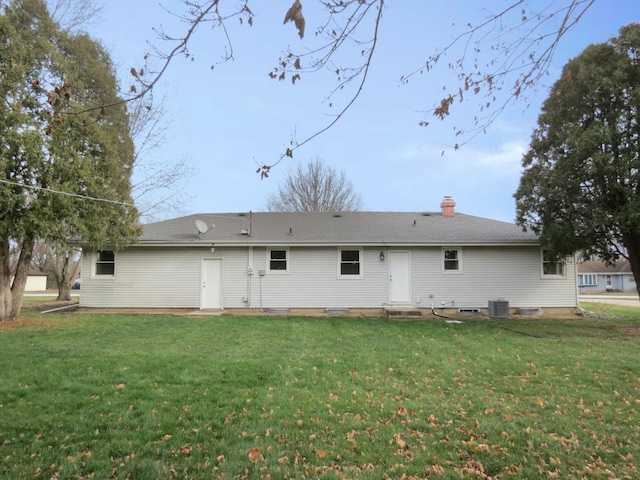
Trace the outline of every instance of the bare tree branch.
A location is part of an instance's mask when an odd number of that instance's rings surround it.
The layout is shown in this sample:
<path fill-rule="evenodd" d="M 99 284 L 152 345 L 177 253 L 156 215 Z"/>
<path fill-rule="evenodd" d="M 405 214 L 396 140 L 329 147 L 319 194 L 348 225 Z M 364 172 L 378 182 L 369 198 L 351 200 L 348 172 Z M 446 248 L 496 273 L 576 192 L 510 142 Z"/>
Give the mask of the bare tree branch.
<path fill-rule="evenodd" d="M 367 13 L 374 5 L 378 4 L 378 11 L 374 22 L 372 38 L 368 43 L 369 47 L 363 51 L 364 62 L 352 71 L 345 80 L 340 78 L 340 68 L 336 72 L 339 84 L 328 97 L 329 99 L 333 93 L 360 77 L 360 81 L 354 93 L 333 120 L 323 127 L 300 142 L 293 136 L 289 146 L 276 162 L 270 165 L 264 164 L 257 169 L 262 178 L 267 178 L 271 168 L 287 157 L 293 158 L 293 152 L 311 141 L 333 127 L 354 104 L 364 88 L 378 40 L 378 33 L 384 5 L 384 0 L 377 0 L 369 2 L 356 0 L 349 2 L 338 2 L 341 11 L 349 4 L 358 3 L 354 12 L 348 16 L 344 27 L 337 32 L 332 30 L 334 41 L 315 51 L 330 50 L 320 60 L 313 62 L 310 71 L 316 71 L 326 66 L 335 52 L 352 34 L 365 17 Z M 286 55 L 287 61 L 281 59 L 280 66 L 275 69 L 281 74 L 271 72 L 272 78 L 279 78 L 287 72 L 291 72 L 291 65 L 294 70 L 300 70 L 300 59 L 302 55 L 296 55 L 290 52 Z M 333 16 L 339 10 L 333 9 L 331 15 Z"/>
<path fill-rule="evenodd" d="M 421 126 L 429 126 L 428 116 L 434 116 L 441 120 L 449 116 L 454 101 L 463 102 L 467 96 L 479 96 L 483 99 L 478 105 L 478 114 L 474 119 L 474 128 L 468 131 L 457 127 L 456 135 L 469 135 L 462 144 L 467 143 L 480 133 L 485 131 L 500 115 L 506 107 L 535 89 L 551 67 L 555 51 L 562 39 L 580 20 L 596 0 L 567 0 L 563 2 L 553 0 L 541 11 L 527 11 L 528 2 L 520 0 L 510 4 L 497 14 L 490 14 L 486 21 L 476 26 L 468 24 L 467 30 L 455 37 L 450 43 L 427 58 L 423 65 L 400 78 L 401 83 L 405 84 L 418 75 L 430 72 L 451 52 L 457 59 L 446 66 L 455 73 L 459 82 L 456 90 L 443 86 L 444 96 L 438 103 L 423 112 L 427 117 L 420 122 Z M 481 59 L 486 49 L 491 52 L 483 67 Z M 453 52 L 453 47 L 463 44 L 461 54 Z M 505 88 L 509 93 L 499 101 L 498 95 Z M 466 58 L 469 51 L 473 52 L 472 59 Z M 552 25 L 557 18 L 561 22 L 556 26 Z M 509 17 L 518 15 L 516 19 Z"/>
<path fill-rule="evenodd" d="M 176 44 L 170 51 L 165 52 L 155 46 L 151 46 L 154 52 L 154 56 L 161 61 L 158 71 L 147 68 L 131 68 L 130 72 L 134 80 L 129 89 L 130 96 L 111 103 L 96 104 L 95 106 L 76 111 L 68 110 L 62 113 L 69 115 L 85 113 L 95 111 L 102 113 L 109 108 L 125 104 L 142 98 L 152 91 L 168 69 L 171 63 L 176 57 L 181 56 L 192 58 L 189 52 L 189 43 L 200 25 L 210 23 L 224 30 L 230 48 L 230 40 L 224 23 L 233 17 L 246 18 L 249 25 L 253 24 L 253 14 L 248 6 L 248 0 L 243 0 L 238 7 L 227 14 L 223 14 L 219 9 L 218 0 L 208 0 L 202 3 L 188 0 L 181 0 L 187 10 L 183 15 L 175 15 L 189 26 L 182 37 L 174 37 L 160 29 L 155 30 L 158 38 L 163 41 Z M 222 59 L 221 64 L 233 58 L 232 49 L 229 50 Z M 149 65 L 151 57 L 148 53 L 144 59 Z M 59 84 L 54 87 L 60 88 Z"/>
<path fill-rule="evenodd" d="M 551 66 L 556 49 L 564 37 L 583 17 L 596 0 L 551 0 L 542 8 L 529 0 L 513 0 L 497 13 L 488 12 L 486 20 L 478 25 L 469 24 L 444 47 L 437 49 L 418 67 L 398 79 L 402 85 L 414 80 L 421 74 L 427 74 L 451 57 L 445 67 L 456 74 L 456 85 L 445 85 L 443 97 L 421 113 L 425 115 L 418 125 L 427 126 L 432 115 L 441 120 L 450 117 L 454 104 L 476 97 L 479 101 L 472 127 L 455 127 L 456 136 L 466 135 L 463 145 L 488 128 L 508 106 L 534 91 Z M 260 162 L 257 172 L 263 178 L 268 177 L 270 169 L 302 147 L 336 125 L 357 100 L 365 86 L 378 43 L 378 35 L 385 0 L 318 0 L 326 13 L 326 19 L 316 31 L 315 38 L 324 39 L 320 45 L 299 53 L 287 49 L 269 75 L 278 80 L 290 79 L 294 85 L 303 75 L 325 70 L 335 72 L 336 82 L 330 87 L 325 101 L 332 107 L 334 94 L 347 91 L 351 84 L 356 84 L 329 123 L 301 140 L 293 133 L 288 145 L 273 164 Z M 226 22 L 235 17 L 243 24 L 253 25 L 254 14 L 249 7 L 250 0 L 243 0 L 230 8 L 231 3 L 222 2 L 228 10 L 222 10 L 218 0 L 181 0 L 185 8 L 184 14 L 169 13 L 187 25 L 186 32 L 175 37 L 160 29 L 156 30 L 159 40 L 174 45 L 167 51 L 152 44 L 153 54 L 144 58 L 148 62 L 154 58 L 160 61 L 159 68 L 131 68 L 134 83 L 130 87 L 131 96 L 122 101 L 134 101 L 148 94 L 160 80 L 174 59 L 179 56 L 193 59 L 189 47 L 200 25 L 210 24 L 212 29 L 220 29 L 224 38 L 224 52 L 219 64 L 233 59 L 234 51 Z M 302 0 L 294 0 L 284 16 L 285 23 L 293 22 L 302 39 L 307 21 L 302 13 Z M 354 65 L 344 65 L 337 52 L 352 52 L 360 49 L 360 61 Z M 101 112 L 117 104 L 97 105 L 91 109 Z"/>
<path fill-rule="evenodd" d="M 98 0 L 48 0 L 47 3 L 52 19 L 59 24 L 61 29 L 65 31 L 72 31 L 82 27 L 86 30 L 96 19 L 104 7 Z"/>

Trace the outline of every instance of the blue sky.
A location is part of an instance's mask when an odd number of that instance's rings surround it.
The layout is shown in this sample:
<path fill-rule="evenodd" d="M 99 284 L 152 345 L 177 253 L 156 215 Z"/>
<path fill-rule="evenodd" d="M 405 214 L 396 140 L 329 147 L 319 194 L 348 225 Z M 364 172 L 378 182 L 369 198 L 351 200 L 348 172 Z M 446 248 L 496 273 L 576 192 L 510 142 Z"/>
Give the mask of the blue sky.
<path fill-rule="evenodd" d="M 301 1 L 307 22 L 305 39 L 300 41 L 293 25 L 281 23 L 292 0 L 254 1 L 249 4 L 256 15 L 254 25 L 240 27 L 232 19 L 229 32 L 234 50 L 234 60 L 211 68 L 222 56 L 223 37 L 205 25 L 198 30 L 191 47 L 195 60 L 176 59 L 154 93 L 158 97 L 164 96 L 170 126 L 162 149 L 154 153 L 161 161 L 171 162 L 184 157 L 193 168 L 180 208 L 182 214 L 265 210 L 267 196 L 275 192 L 292 164 L 319 157 L 336 169 L 344 171 L 362 197 L 364 211 L 437 211 L 444 195 L 454 196 L 458 212 L 512 222 L 515 216 L 514 194 L 520 177 L 520 164 L 543 101 L 563 65 L 590 44 L 603 42 L 616 35 L 621 26 L 640 21 L 640 3 L 636 0 L 598 0 L 560 46 L 549 74 L 530 97 L 508 107 L 489 128 L 456 151 L 451 147 L 462 139 L 454 137 L 455 128 L 471 127 L 478 112 L 477 99 L 453 106 L 453 113 L 444 123 L 432 117 L 427 128 L 417 126 L 425 110 L 440 100 L 443 86 L 456 80 L 445 67 L 418 76 L 403 87 L 397 80 L 423 63 L 429 55 L 464 31 L 465 23 L 479 23 L 511 2 L 494 0 L 477 2 L 467 0 L 386 2 L 378 47 L 364 92 L 336 126 L 300 149 L 273 169 L 269 178 L 262 180 L 255 172 L 259 165 L 275 163 L 294 132 L 301 140 L 326 124 L 338 109 L 339 96 L 331 108 L 325 100 L 332 88 L 330 73 L 308 75 L 294 85 L 270 79 L 268 75 L 289 45 L 298 52 L 313 44 L 313 31 L 326 20 L 315 0 Z M 129 68 L 144 66 L 143 56 L 150 50 L 149 42 L 161 48 L 169 47 L 157 39 L 152 29 L 163 26 L 168 33 L 180 36 L 185 29 L 166 9 L 179 12 L 183 5 L 177 0 L 161 2 L 109 0 L 90 32 L 110 51 L 124 88 L 130 84 Z M 533 10 L 548 5 L 546 0 L 529 1 Z M 358 47 L 344 58 L 348 61 L 360 53 Z"/>

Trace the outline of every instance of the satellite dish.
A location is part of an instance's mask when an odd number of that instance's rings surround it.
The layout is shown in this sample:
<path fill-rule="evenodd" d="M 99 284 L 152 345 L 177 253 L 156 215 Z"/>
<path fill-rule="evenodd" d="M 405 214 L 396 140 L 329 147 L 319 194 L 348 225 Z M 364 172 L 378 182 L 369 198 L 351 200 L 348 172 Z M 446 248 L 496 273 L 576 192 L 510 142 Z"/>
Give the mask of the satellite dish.
<path fill-rule="evenodd" d="M 204 221 L 197 219 L 195 221 L 196 226 L 198 230 L 201 235 L 206 233 L 208 231 L 208 227 L 206 223 Z"/>

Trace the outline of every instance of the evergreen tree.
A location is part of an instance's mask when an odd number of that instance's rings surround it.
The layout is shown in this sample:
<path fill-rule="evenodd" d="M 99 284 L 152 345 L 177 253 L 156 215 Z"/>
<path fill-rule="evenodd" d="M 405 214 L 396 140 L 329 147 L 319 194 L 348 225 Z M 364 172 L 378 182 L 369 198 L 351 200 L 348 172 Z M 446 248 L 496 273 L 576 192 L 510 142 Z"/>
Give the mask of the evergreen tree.
<path fill-rule="evenodd" d="M 560 255 L 580 251 L 587 255 L 596 255 L 607 261 L 613 261 L 621 256 L 628 258 L 635 277 L 640 282 L 640 24 L 630 24 L 620 30 L 619 36 L 604 44 L 591 45 L 565 66 L 561 77 L 554 85 L 542 111 L 528 151 L 523 160 L 524 171 L 516 194 L 517 222 L 539 234 L 543 242 Z"/>
<path fill-rule="evenodd" d="M 92 107 L 118 101 L 117 84 L 109 56 L 102 47 L 86 35 L 74 35 L 64 32 L 52 21 L 43 0 L 13 0 L 3 6 L 0 19 L 0 95 L 4 100 L 0 108 L 0 321 L 15 319 L 19 314 L 35 239 L 63 244 L 72 238 L 81 238 L 88 248 L 119 248 L 134 240 L 139 231 L 137 210 L 132 206 L 130 179 L 133 160 L 133 143 L 129 134 L 127 117 L 123 107 L 94 111 Z M 10 251 L 15 251 L 17 261 L 10 262 Z"/>

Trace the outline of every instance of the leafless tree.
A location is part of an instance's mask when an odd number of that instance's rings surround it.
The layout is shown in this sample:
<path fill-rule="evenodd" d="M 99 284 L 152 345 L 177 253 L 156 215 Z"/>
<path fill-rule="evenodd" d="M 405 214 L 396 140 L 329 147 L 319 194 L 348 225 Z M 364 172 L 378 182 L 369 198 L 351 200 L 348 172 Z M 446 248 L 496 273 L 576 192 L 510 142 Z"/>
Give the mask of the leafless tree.
<path fill-rule="evenodd" d="M 146 96 L 132 101 L 128 107 L 131 136 L 135 144 L 134 176 L 132 180 L 132 196 L 144 222 L 166 218 L 182 212 L 183 206 L 190 198 L 186 188 L 189 180 L 196 172 L 186 156 L 168 159 L 159 155 L 169 132 L 170 123 L 165 104 L 164 97 L 157 101 L 152 93 Z"/>
<path fill-rule="evenodd" d="M 267 210 L 273 212 L 284 212 L 307 211 L 322 212 L 355 211 L 361 209 L 361 200 L 360 195 L 356 193 L 352 184 L 347 178 L 344 172 L 338 172 L 333 168 L 327 165 L 318 157 L 304 164 L 299 164 L 294 168 L 290 169 L 284 182 L 279 186 L 278 191 L 267 198 Z"/>
<path fill-rule="evenodd" d="M 58 291 L 57 301 L 67 301 L 71 300 L 71 289 L 80 272 L 80 259 L 81 253 L 79 248 L 66 245 L 53 245 L 39 240 L 35 243 L 31 262 L 34 267 L 54 278 Z"/>
<path fill-rule="evenodd" d="M 62 30 L 71 31 L 81 28 L 88 28 L 98 17 L 103 8 L 103 4 L 98 0 L 48 0 L 47 5 L 52 17 L 60 26 Z"/>

